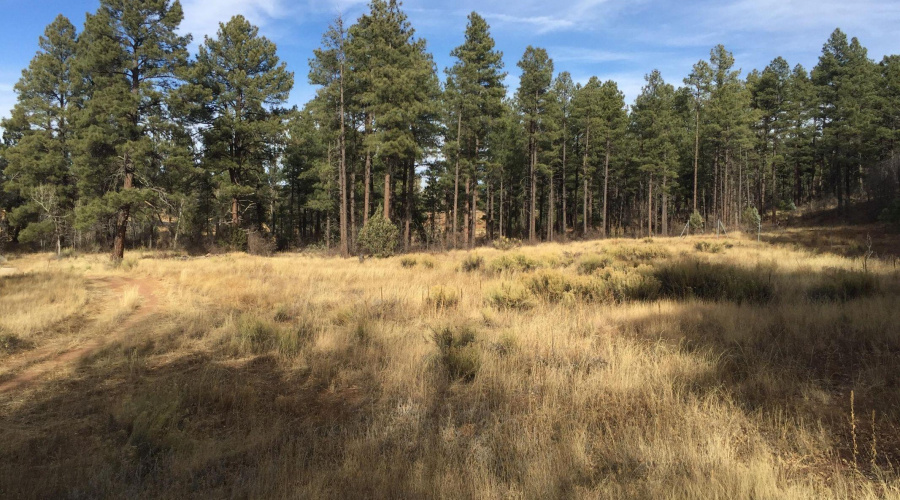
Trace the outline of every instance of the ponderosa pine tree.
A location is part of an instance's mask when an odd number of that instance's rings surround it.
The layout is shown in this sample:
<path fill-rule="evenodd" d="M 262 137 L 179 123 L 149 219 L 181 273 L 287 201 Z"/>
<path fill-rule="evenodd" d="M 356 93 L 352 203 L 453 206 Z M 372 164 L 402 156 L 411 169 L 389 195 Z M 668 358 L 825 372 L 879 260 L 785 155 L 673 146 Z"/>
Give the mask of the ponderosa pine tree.
<path fill-rule="evenodd" d="M 348 226 L 349 212 L 348 199 L 352 186 L 348 185 L 346 122 L 347 118 L 345 100 L 345 73 L 347 69 L 347 56 L 346 52 L 347 34 L 342 17 L 338 16 L 323 36 L 321 48 L 314 50 L 314 58 L 310 60 L 309 80 L 311 84 L 322 86 L 317 95 L 332 110 L 333 126 L 338 131 L 339 153 L 339 173 L 338 178 L 340 197 L 339 219 L 340 235 L 340 252 L 343 257 L 349 256 L 349 234 Z"/>
<path fill-rule="evenodd" d="M 633 129 L 638 141 L 637 160 L 640 170 L 648 174 L 648 231 L 652 235 L 655 216 L 653 205 L 653 188 L 654 180 L 659 181 L 662 201 L 661 232 L 663 236 L 668 236 L 668 196 L 672 188 L 671 181 L 675 178 L 678 161 L 677 135 L 678 131 L 675 109 L 675 88 L 665 82 L 657 69 L 645 76 L 646 84 L 637 98 L 632 110 L 631 121 Z"/>
<path fill-rule="evenodd" d="M 537 209 L 537 181 L 538 161 L 540 152 L 539 145 L 545 130 L 544 115 L 551 101 L 550 88 L 553 72 L 553 61 L 549 58 L 545 49 L 528 46 L 518 66 L 522 71 L 519 88 L 516 95 L 518 105 L 524 120 L 525 131 L 528 139 L 529 184 L 528 240 L 534 243 L 537 239 L 536 225 Z"/>
<path fill-rule="evenodd" d="M 594 157 L 596 153 L 596 138 L 597 132 L 602 126 L 602 84 L 597 77 L 591 77 L 587 83 L 576 91 L 572 101 L 572 118 L 579 136 L 579 143 L 582 159 L 581 173 L 582 179 L 582 234 L 587 234 L 591 223 L 590 210 L 591 187 L 594 170 Z"/>
<path fill-rule="evenodd" d="M 473 197 L 467 201 L 468 208 L 466 234 L 466 240 L 470 246 L 474 243 L 474 232 L 477 201 L 478 182 L 481 175 L 478 171 L 483 164 L 481 159 L 492 123 L 498 118 L 502 111 L 502 100 L 505 94 L 505 88 L 502 82 L 506 75 L 503 71 L 502 52 L 495 50 L 495 43 L 489 32 L 489 24 L 479 15 L 473 11 L 468 17 L 464 43 L 453 50 L 450 55 L 458 60 L 447 72 L 447 92 L 452 112 L 456 117 L 455 156 L 454 221 L 454 245 L 457 237 L 456 226 L 458 215 L 458 181 L 460 164 L 463 156 L 467 156 L 463 166 L 469 166 L 465 175 L 467 191 Z M 464 147 L 466 141 L 471 142 Z"/>
<path fill-rule="evenodd" d="M 853 190 L 853 180 L 861 177 L 862 161 L 871 155 L 866 139 L 874 133 L 874 110 L 877 99 L 875 83 L 876 66 L 868 58 L 866 50 L 855 37 L 848 42 L 847 37 L 841 30 L 836 29 L 824 46 L 822 53 L 812 75 L 817 90 L 819 106 L 819 120 L 821 129 L 820 154 L 830 166 L 830 183 L 836 192 L 840 209 L 845 212 Z"/>
<path fill-rule="evenodd" d="M 187 65 L 187 45 L 191 37 L 176 34 L 184 14 L 178 0 L 149 0 L 138 2 L 127 0 L 102 0 L 97 13 L 87 16 L 84 31 L 79 40 L 78 59 L 83 78 L 87 81 L 86 104 L 78 114 L 78 151 L 74 163 L 82 204 L 78 216 L 82 226 L 93 226 L 114 215 L 113 260 L 120 261 L 124 254 L 126 232 L 132 214 L 152 198 L 154 182 L 164 173 L 162 161 L 166 154 L 159 138 L 167 135 L 161 132 L 172 124 L 167 115 L 166 101 L 176 83 L 176 74 Z"/>
<path fill-rule="evenodd" d="M 695 122 L 694 129 L 693 182 L 693 211 L 697 213 L 698 193 L 698 178 L 700 147 L 701 125 L 700 121 L 702 112 L 709 97 L 712 77 L 712 71 L 708 63 L 704 60 L 700 60 L 694 65 L 690 74 L 684 80 L 684 84 L 690 88 L 694 101 Z"/>
<path fill-rule="evenodd" d="M 603 197 L 602 220 L 602 234 L 605 238 L 609 227 L 608 218 L 609 169 L 611 157 L 624 135 L 627 124 L 627 114 L 625 106 L 624 95 L 618 88 L 617 84 L 613 80 L 608 80 L 601 85 L 598 96 L 599 112 L 596 134 L 597 140 L 602 147 L 604 158 Z"/>
<path fill-rule="evenodd" d="M 368 115 L 367 121 L 371 123 L 371 131 L 367 136 L 367 146 L 376 151 L 384 169 L 384 217 L 391 219 L 392 175 L 400 170 L 406 179 L 414 169 L 415 161 L 424 153 L 416 139 L 415 124 L 423 118 L 436 112 L 436 92 L 438 87 L 432 59 L 425 50 L 425 39 L 415 39 L 415 32 L 396 0 L 373 0 L 369 6 L 369 12 L 361 16 L 356 24 L 351 27 L 348 54 L 358 89 L 354 92 L 357 104 Z M 409 226 L 410 213 L 406 222 Z"/>
<path fill-rule="evenodd" d="M 567 205 L 568 191 L 567 165 L 570 160 L 569 150 L 570 132 L 570 122 L 572 115 L 572 100 L 576 91 L 576 87 L 569 72 L 563 71 L 556 78 L 553 88 L 553 93 L 557 100 L 557 105 L 559 112 L 559 135 L 558 140 L 560 144 L 557 149 L 560 153 L 559 162 L 559 195 L 560 213 L 558 230 L 562 235 L 567 235 L 567 217 L 568 209 Z"/>
<path fill-rule="evenodd" d="M 60 15 L 48 26 L 39 41 L 40 50 L 32 60 L 15 87 L 17 102 L 10 118 L 3 121 L 2 126 L 8 138 L 8 147 L 3 155 L 7 163 L 5 170 L 6 181 L 2 187 L 24 201 L 9 214 L 9 222 L 18 227 L 20 241 L 26 242 L 51 237 L 59 254 L 65 233 L 71 226 L 77 192 L 72 169 L 72 116 L 81 99 L 81 91 L 78 73 L 74 67 L 77 47 L 76 29 L 66 17 Z"/>
<path fill-rule="evenodd" d="M 227 23 L 220 24 L 216 38 L 207 38 L 201 46 L 193 69 L 192 84 L 201 88 L 203 94 L 201 120 L 204 149 L 203 167 L 213 173 L 218 196 L 230 201 L 230 223 L 233 234 L 242 229 L 241 202 L 250 199 L 260 206 L 259 189 L 265 184 L 266 168 L 275 161 L 284 131 L 284 123 L 277 110 L 287 99 L 293 84 L 293 75 L 278 58 L 275 44 L 258 34 L 258 29 L 242 16 L 235 16 Z"/>

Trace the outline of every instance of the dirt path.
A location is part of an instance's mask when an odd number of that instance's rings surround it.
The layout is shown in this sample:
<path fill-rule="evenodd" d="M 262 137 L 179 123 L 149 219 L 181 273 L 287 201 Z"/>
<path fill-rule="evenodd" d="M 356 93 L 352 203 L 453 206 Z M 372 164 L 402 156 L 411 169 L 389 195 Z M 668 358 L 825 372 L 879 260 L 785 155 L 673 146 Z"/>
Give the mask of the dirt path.
<path fill-rule="evenodd" d="M 0 394 L 25 386 L 62 367 L 87 357 L 109 343 L 124 336 L 132 327 L 156 311 L 159 306 L 160 285 L 157 281 L 147 278 L 114 277 L 112 278 L 98 278 L 93 281 L 101 284 L 113 293 L 113 301 L 117 298 L 129 287 L 136 287 L 141 300 L 138 309 L 106 335 L 93 337 L 73 348 L 59 353 L 59 345 L 46 346 L 31 353 L 21 362 L 19 366 L 32 364 L 12 379 L 0 384 Z"/>

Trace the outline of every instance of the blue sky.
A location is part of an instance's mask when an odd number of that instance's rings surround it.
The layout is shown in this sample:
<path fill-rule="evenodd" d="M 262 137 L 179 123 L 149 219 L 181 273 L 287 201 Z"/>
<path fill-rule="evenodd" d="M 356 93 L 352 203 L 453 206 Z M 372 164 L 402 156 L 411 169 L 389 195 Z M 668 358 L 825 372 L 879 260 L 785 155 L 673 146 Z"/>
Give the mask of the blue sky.
<path fill-rule="evenodd" d="M 801 63 L 809 69 L 815 64 L 823 44 L 836 26 L 859 39 L 877 62 L 886 54 L 900 53 L 900 39 L 895 28 L 900 25 L 900 2 L 894 0 L 704 0 L 688 2 L 649 0 L 577 0 L 556 4 L 543 0 L 461 0 L 454 2 L 427 0 L 406 0 L 403 5 L 418 36 L 426 38 L 440 70 L 453 63 L 448 52 L 461 43 L 468 13 L 475 10 L 487 19 L 499 49 L 503 51 L 507 72 L 507 86 L 514 90 L 518 83 L 517 62 L 528 44 L 545 47 L 554 60 L 556 72 L 569 71 L 575 80 L 583 83 L 592 75 L 617 81 L 630 104 L 641 89 L 644 75 L 657 67 L 667 81 L 678 86 L 697 59 L 707 59 L 711 48 L 720 42 L 735 54 L 736 65 L 746 71 L 763 67 L 776 56 L 785 57 L 791 65 Z M 296 84 L 290 103 L 301 105 L 315 93 L 307 82 L 308 60 L 330 21 L 339 13 L 354 21 L 367 6 L 364 0 L 181 0 L 186 12 L 182 30 L 194 34 L 194 46 L 234 14 L 243 14 L 260 27 L 263 34 L 277 43 L 280 56 L 295 73 Z M 12 87 L 36 51 L 38 37 L 59 12 L 69 17 L 80 30 L 86 12 L 96 10 L 100 0 L 0 0 L 3 14 L 0 25 L 0 116 L 7 116 L 16 99 Z"/>

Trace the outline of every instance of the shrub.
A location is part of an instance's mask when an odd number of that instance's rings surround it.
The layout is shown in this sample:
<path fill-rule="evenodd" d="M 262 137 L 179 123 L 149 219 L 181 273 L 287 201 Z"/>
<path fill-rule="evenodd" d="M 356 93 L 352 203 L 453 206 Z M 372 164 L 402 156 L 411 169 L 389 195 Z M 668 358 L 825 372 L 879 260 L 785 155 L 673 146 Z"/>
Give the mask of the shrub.
<path fill-rule="evenodd" d="M 660 247 L 646 245 L 648 246 L 622 246 L 616 247 L 611 250 L 611 254 L 616 258 L 628 262 L 644 262 L 659 258 L 665 258 L 670 256 L 670 252 L 664 248 Z"/>
<path fill-rule="evenodd" d="M 769 302 L 775 293 L 770 278 L 761 275 L 761 273 L 734 267 L 697 261 L 683 261 L 664 266 L 655 272 L 654 276 L 660 284 L 660 295 L 675 299 L 697 298 L 704 300 L 724 300 L 762 304 Z"/>
<path fill-rule="evenodd" d="M 745 228 L 749 232 L 756 232 L 759 228 L 761 220 L 760 214 L 756 208 L 752 206 L 749 206 L 743 210 L 741 216 L 741 221 Z"/>
<path fill-rule="evenodd" d="M 33 348 L 34 346 L 33 342 L 21 338 L 14 334 L 4 332 L 0 329 L 0 352 L 10 354 Z"/>
<path fill-rule="evenodd" d="M 449 327 L 443 327 L 433 332 L 433 339 L 438 348 L 441 362 L 451 380 L 456 381 L 471 382 L 476 376 L 481 364 L 480 353 L 475 342 L 476 338 L 475 331 L 467 327 L 456 329 Z"/>
<path fill-rule="evenodd" d="M 691 215 L 688 222 L 692 232 L 702 230 L 704 226 L 704 220 L 698 211 L 694 211 Z"/>
<path fill-rule="evenodd" d="M 416 266 L 417 264 L 417 260 L 415 257 L 405 256 L 400 259 L 400 263 L 401 267 L 406 268 L 412 268 Z"/>
<path fill-rule="evenodd" d="M 360 231 L 358 239 L 358 245 L 361 250 L 367 254 L 379 257 L 387 257 L 391 256 L 395 253 L 399 239 L 399 231 L 397 227 L 387 219 L 384 216 L 381 208 L 379 207 L 366 223 Z"/>
<path fill-rule="evenodd" d="M 598 300 L 604 291 L 601 282 L 587 277 L 569 276 L 557 271 L 543 271 L 527 278 L 524 282 L 526 288 L 536 296 L 548 302 L 555 303 L 570 303 L 576 300 Z"/>
<path fill-rule="evenodd" d="M 826 273 L 820 282 L 809 289 L 807 294 L 810 299 L 816 301 L 839 301 L 843 302 L 876 294 L 881 287 L 877 276 L 868 273 L 838 269 L 833 269 Z"/>
<path fill-rule="evenodd" d="M 879 217 L 879 221 L 890 224 L 900 224 L 900 198 L 894 200 L 880 213 Z"/>
<path fill-rule="evenodd" d="M 592 274 L 599 269 L 604 269 L 612 263 L 612 259 L 607 256 L 593 254 L 582 257 L 578 264 L 577 269 L 580 274 L 587 275 Z"/>
<path fill-rule="evenodd" d="M 435 260 L 429 257 L 424 257 L 421 261 L 422 266 L 427 269 L 433 269 L 435 266 Z"/>
<path fill-rule="evenodd" d="M 488 291 L 486 297 L 489 304 L 500 309 L 507 309 L 524 310 L 532 308 L 534 304 L 532 297 L 528 291 L 520 283 L 504 283 L 500 287 Z"/>
<path fill-rule="evenodd" d="M 526 272 L 531 271 L 539 267 L 539 262 L 520 254 L 504 255 L 492 261 L 489 267 L 490 271 L 498 273 L 503 272 Z"/>
<path fill-rule="evenodd" d="M 458 304 L 460 296 L 455 289 L 439 285 L 431 288 L 426 299 L 426 304 L 437 309 L 442 309 L 454 307 Z"/>
<path fill-rule="evenodd" d="M 274 238 L 257 231 L 250 231 L 247 235 L 247 252 L 252 255 L 265 256 L 270 256 L 275 252 L 276 244 Z"/>
<path fill-rule="evenodd" d="M 509 238 L 501 236 L 492 242 L 493 247 L 499 250 L 509 250 L 513 248 L 520 247 L 522 244 L 521 240 L 512 238 Z"/>
<path fill-rule="evenodd" d="M 461 263 L 461 269 L 465 272 L 473 272 L 478 270 L 482 268 L 484 263 L 484 258 L 480 256 L 474 254 L 470 254 L 465 257 Z"/>
<path fill-rule="evenodd" d="M 712 243 L 705 241 L 699 241 L 694 246 L 696 250 L 701 252 L 716 253 L 720 252 L 723 248 L 723 245 L 720 243 Z"/>

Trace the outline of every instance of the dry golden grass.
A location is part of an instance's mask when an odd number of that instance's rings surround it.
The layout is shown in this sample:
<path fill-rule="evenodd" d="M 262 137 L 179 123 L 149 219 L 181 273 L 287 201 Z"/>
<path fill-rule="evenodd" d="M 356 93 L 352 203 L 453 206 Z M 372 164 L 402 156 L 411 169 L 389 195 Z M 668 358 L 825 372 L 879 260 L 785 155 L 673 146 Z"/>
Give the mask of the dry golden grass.
<path fill-rule="evenodd" d="M 41 255 L 13 261 L 26 274 L 0 278 L 0 310 L 19 318 L 1 326 L 44 338 L 97 334 L 131 314 L 145 314 L 137 323 L 73 366 L 0 398 L 0 492 L 9 497 L 141 497 L 462 498 L 900 498 L 895 466 L 900 460 L 900 374 L 895 370 L 900 346 L 900 276 L 891 261 L 870 260 L 865 274 L 859 259 L 736 238 L 595 241 L 357 261 L 301 254 L 265 258 L 234 254 L 185 260 L 150 253 L 134 255 L 126 269 L 108 269 L 98 255 L 54 262 Z M 151 310 L 136 284 L 158 282 L 163 300 Z M 87 315 L 80 331 L 53 330 L 74 313 Z"/>

